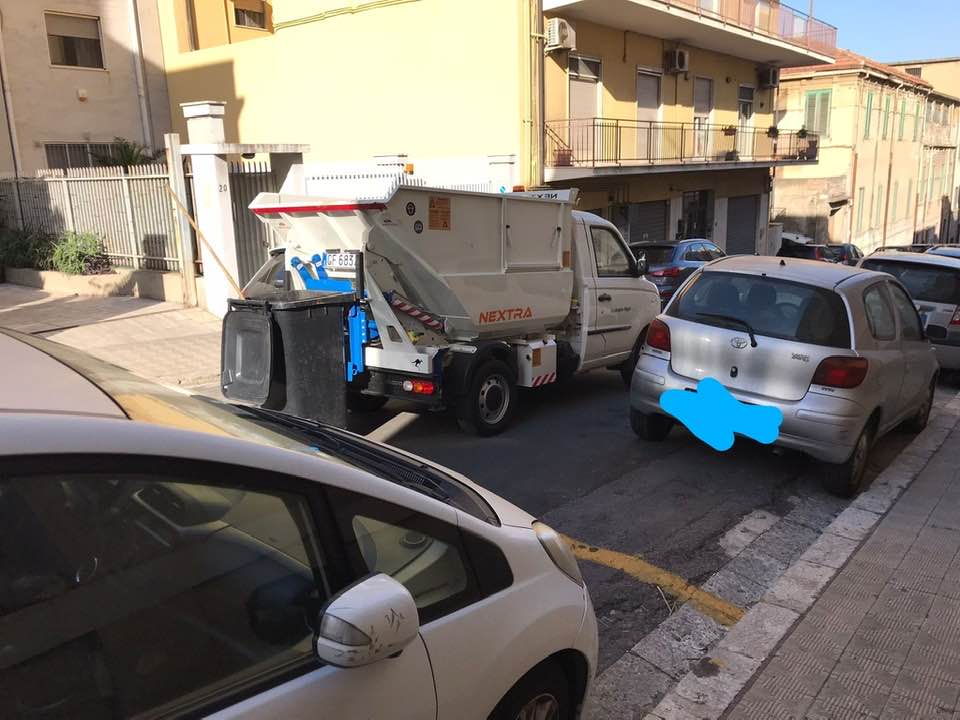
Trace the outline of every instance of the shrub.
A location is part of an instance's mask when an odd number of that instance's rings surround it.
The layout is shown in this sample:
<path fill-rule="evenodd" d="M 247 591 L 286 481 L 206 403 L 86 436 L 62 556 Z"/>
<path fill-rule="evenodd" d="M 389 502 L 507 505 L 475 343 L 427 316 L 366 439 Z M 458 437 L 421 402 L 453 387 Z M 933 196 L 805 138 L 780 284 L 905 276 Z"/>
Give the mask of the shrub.
<path fill-rule="evenodd" d="M 110 261 L 106 255 L 104 246 L 101 240 L 94 233 L 85 233 L 67 232 L 55 241 L 51 262 L 53 269 L 69 274 L 101 274 L 110 271 Z"/>
<path fill-rule="evenodd" d="M 36 231 L 26 230 L 6 229 L 0 230 L 0 264 L 9 267 L 44 270 L 50 269 L 54 248 L 55 238 L 48 234 Z"/>

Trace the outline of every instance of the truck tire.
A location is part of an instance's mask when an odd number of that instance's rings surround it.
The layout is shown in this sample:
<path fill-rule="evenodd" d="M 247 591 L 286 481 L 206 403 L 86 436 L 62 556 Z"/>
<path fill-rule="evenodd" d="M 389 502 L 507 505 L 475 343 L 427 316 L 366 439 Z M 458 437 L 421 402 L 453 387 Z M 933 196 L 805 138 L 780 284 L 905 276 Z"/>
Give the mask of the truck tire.
<path fill-rule="evenodd" d="M 621 376 L 626 387 L 629 389 L 631 385 L 632 379 L 645 339 L 647 328 L 644 328 L 639 335 L 629 357 L 620 368 Z"/>
<path fill-rule="evenodd" d="M 637 436 L 646 441 L 652 441 L 656 442 L 663 441 L 667 436 L 672 428 L 674 423 L 673 419 L 667 416 L 658 414 L 650 414 L 642 413 L 632 408 L 630 410 L 630 421 L 631 427 Z"/>
<path fill-rule="evenodd" d="M 466 432 L 482 436 L 490 436 L 498 434 L 504 430 L 511 420 L 516 407 L 518 398 L 515 372 L 505 363 L 496 359 L 490 359 L 481 363 L 472 374 L 467 392 L 457 403 L 457 417 L 460 427 Z"/>
<path fill-rule="evenodd" d="M 388 400 L 386 396 L 370 395 L 354 392 L 348 392 L 347 397 L 347 408 L 350 412 L 359 413 L 374 412 L 382 408 Z"/>

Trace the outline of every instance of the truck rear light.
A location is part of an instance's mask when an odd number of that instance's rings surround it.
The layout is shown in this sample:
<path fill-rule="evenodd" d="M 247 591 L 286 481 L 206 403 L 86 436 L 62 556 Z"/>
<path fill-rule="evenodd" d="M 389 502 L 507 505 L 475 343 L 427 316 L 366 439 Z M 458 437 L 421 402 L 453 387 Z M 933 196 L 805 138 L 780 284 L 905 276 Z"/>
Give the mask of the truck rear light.
<path fill-rule="evenodd" d="M 649 275 L 656 277 L 675 277 L 679 276 L 681 271 L 679 267 L 670 267 L 650 272 Z"/>
<path fill-rule="evenodd" d="M 669 328 L 662 320 L 656 319 L 651 324 L 648 329 L 645 342 L 650 347 L 666 352 L 671 352 L 671 341 Z"/>
<path fill-rule="evenodd" d="M 955 311 L 950 321 L 950 325 L 960 325 L 960 306 Z"/>
<path fill-rule="evenodd" d="M 403 390 L 406 392 L 411 392 L 416 394 L 431 395 L 434 393 L 435 387 L 434 383 L 430 381 L 412 380 L 405 380 L 402 385 Z"/>
<path fill-rule="evenodd" d="M 868 361 L 864 358 L 840 356 L 827 357 L 819 364 L 812 380 L 812 384 L 838 388 L 854 388 L 860 385 L 865 378 L 869 367 Z"/>

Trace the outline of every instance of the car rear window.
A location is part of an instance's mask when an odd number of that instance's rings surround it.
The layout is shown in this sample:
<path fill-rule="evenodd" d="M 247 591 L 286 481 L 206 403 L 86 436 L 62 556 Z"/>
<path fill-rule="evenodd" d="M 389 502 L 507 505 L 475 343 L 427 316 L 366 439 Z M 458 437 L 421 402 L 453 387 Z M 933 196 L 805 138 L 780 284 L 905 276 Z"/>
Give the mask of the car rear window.
<path fill-rule="evenodd" d="M 633 250 L 635 255 L 638 259 L 645 258 L 649 266 L 650 265 L 666 264 L 671 262 L 676 248 L 676 246 L 670 245 L 665 245 L 661 246 L 634 246 Z"/>
<path fill-rule="evenodd" d="M 868 269 L 887 273 L 897 278 L 906 288 L 914 300 L 956 305 L 960 303 L 960 271 L 923 263 L 878 258 L 866 260 L 862 266 Z"/>
<path fill-rule="evenodd" d="M 841 297 L 833 291 L 800 283 L 750 274 L 739 274 L 713 271 L 699 274 L 684 290 L 681 296 L 669 308 L 666 314 L 682 319 L 717 326 L 729 326 L 739 330 L 745 328 L 715 316 L 721 315 L 748 323 L 755 334 L 806 343 L 839 348 L 850 348 L 849 316 Z"/>

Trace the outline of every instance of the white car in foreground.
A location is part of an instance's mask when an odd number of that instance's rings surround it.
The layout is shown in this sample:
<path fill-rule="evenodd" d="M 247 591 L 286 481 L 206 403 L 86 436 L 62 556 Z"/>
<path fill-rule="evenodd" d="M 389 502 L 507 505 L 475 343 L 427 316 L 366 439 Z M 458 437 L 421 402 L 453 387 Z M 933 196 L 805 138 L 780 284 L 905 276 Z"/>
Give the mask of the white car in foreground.
<path fill-rule="evenodd" d="M 0 718 L 174 717 L 364 719 L 474 718 L 567 720 L 579 716 L 596 668 L 597 628 L 592 605 L 571 551 L 557 534 L 514 506 L 448 470 L 352 434 L 262 409 L 233 406 L 168 390 L 60 345 L 0 330 L 0 652 Z"/>

